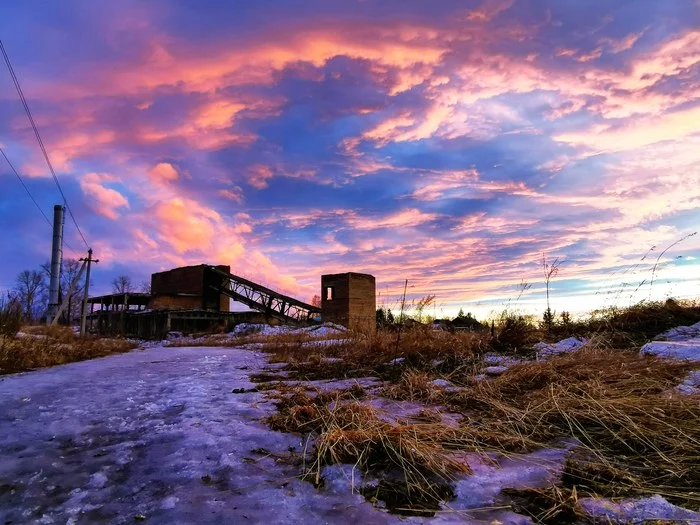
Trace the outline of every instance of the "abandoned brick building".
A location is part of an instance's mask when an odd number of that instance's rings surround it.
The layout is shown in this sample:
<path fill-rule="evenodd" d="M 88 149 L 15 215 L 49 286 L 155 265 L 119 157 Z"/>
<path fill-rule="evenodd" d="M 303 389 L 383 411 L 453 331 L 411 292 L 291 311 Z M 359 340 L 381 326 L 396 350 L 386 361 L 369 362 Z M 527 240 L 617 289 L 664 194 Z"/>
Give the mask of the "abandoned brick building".
<path fill-rule="evenodd" d="M 374 276 L 367 274 L 349 272 L 349 273 L 323 275 L 321 279 L 322 293 L 321 307 L 323 320 L 343 325 L 352 329 L 365 330 L 376 326 L 376 285 Z"/>
<path fill-rule="evenodd" d="M 150 293 L 120 293 L 93 297 L 88 300 L 91 309 L 87 318 L 89 331 L 106 335 L 120 335 L 143 338 L 162 338 L 171 330 L 187 333 L 216 331 L 243 322 L 257 322 L 314 323 L 329 321 L 357 329 L 373 326 L 376 306 L 374 276 L 355 273 L 322 275 L 322 308 L 313 306 L 232 274 L 229 266 L 200 264 L 152 274 Z M 231 311 L 230 305 L 232 300 L 247 306 L 250 311 Z"/>

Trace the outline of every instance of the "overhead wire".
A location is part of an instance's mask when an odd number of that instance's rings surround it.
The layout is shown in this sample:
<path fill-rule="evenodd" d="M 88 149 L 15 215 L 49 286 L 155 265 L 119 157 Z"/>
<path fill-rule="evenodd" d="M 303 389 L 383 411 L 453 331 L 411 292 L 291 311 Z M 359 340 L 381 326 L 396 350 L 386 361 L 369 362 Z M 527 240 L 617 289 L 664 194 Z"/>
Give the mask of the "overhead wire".
<path fill-rule="evenodd" d="M 0 39 L 0 48 L 16 89 L 33 130 L 38 143 L 54 181 L 60 193 L 70 217 L 86 247 L 89 248 L 89 245 L 79 226 L 71 209 L 56 174 L 45 147 L 37 126 L 34 120 L 18 79 L 15 73 L 5 48 Z"/>
<path fill-rule="evenodd" d="M 33 196 L 19 173 L 14 166 L 5 153 L 4 149 L 0 145 L 0 152 L 11 169 L 17 177 L 21 184 L 36 207 L 46 221 L 49 226 L 52 227 L 52 224 Z"/>
<path fill-rule="evenodd" d="M 40 213 L 43 217 L 50 228 L 54 228 L 53 227 L 52 223 L 48 217 L 44 212 L 39 204 L 32 194 L 28 187 L 25 183 L 21 175 L 10 160 L 1 145 L 0 147 L 0 152 L 11 169 L 18 179 L 28 195 Z M 70 251 L 74 252 L 74 254 L 78 254 L 79 252 L 70 246 L 70 245 L 64 238 L 63 243 Z"/>

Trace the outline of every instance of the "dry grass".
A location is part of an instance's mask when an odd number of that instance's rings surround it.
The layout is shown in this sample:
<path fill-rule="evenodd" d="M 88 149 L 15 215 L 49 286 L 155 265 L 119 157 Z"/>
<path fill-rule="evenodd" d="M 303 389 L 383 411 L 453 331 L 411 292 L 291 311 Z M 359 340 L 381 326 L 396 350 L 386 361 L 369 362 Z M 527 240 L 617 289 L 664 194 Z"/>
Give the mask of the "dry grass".
<path fill-rule="evenodd" d="M 89 337 L 84 339 L 76 336 L 70 328 L 58 326 L 51 327 L 43 326 L 23 327 L 23 332 L 29 335 L 22 337 L 0 337 L 0 374 L 14 373 L 38 368 L 51 366 L 100 357 L 116 353 L 122 353 L 137 348 L 137 344 L 121 339 L 113 339 Z"/>
<path fill-rule="evenodd" d="M 291 344 L 286 340 L 282 345 L 275 342 L 266 345 L 263 350 L 272 354 L 273 361 L 290 363 L 287 369 L 293 377 L 306 380 L 325 379 L 338 379 L 371 375 L 378 375 L 387 379 L 397 379 L 405 368 L 426 369 L 432 368 L 431 361 L 438 359 L 450 363 L 454 369 L 465 363 L 472 363 L 478 354 L 482 353 L 488 346 L 488 334 L 473 332 L 452 333 L 432 330 L 425 327 L 416 327 L 405 330 L 402 334 L 389 330 L 379 330 L 363 334 L 353 334 L 337 342 L 321 346 L 306 344 Z M 396 366 L 391 362 L 399 357 L 400 366 Z"/>
<path fill-rule="evenodd" d="M 390 504 L 421 512 L 427 509 L 436 510 L 439 502 L 445 499 L 445 489 L 456 474 L 469 474 L 469 466 L 450 455 L 450 448 L 459 438 L 459 431 L 436 423 L 393 424 L 382 419 L 376 409 L 357 400 L 352 391 L 348 391 L 311 395 L 304 388 L 296 387 L 277 395 L 278 412 L 269 418 L 268 422 L 273 429 L 315 435 L 315 445 L 303 476 L 317 484 L 322 483 L 321 472 L 324 465 L 339 463 L 349 463 L 360 469 L 380 475 L 381 479 L 374 496 Z"/>
<path fill-rule="evenodd" d="M 516 512 L 531 516 L 536 523 L 549 524 L 574 523 L 583 520 L 585 513 L 580 507 L 576 490 L 551 486 L 547 488 L 533 489 L 504 489 L 503 493 L 511 499 L 511 506 Z"/>
<path fill-rule="evenodd" d="M 443 396 L 442 391 L 433 384 L 431 375 L 423 371 L 412 369 L 405 369 L 397 381 L 384 387 L 381 391 L 382 396 L 392 399 L 397 399 L 413 401 L 422 401 L 430 403 L 440 402 Z"/>
<path fill-rule="evenodd" d="M 268 420 L 274 429 L 315 435 L 314 455 L 307 473 L 318 483 L 322 466 L 331 463 L 351 463 L 374 473 L 398 472 L 406 488 L 401 499 L 395 493 L 396 486 L 390 475 L 383 477 L 375 497 L 394 498 L 397 504 L 412 509 L 422 505 L 434 510 L 440 498 L 445 499 L 453 475 L 467 472 L 466 466 L 453 452 L 523 453 L 546 447 L 563 439 L 574 440 L 579 445 L 566 461 L 561 487 L 551 494 L 529 495 L 529 505 L 542 506 L 540 521 L 547 522 L 578 513 L 569 496 L 579 493 L 610 497 L 660 494 L 675 503 L 693 509 L 700 509 L 700 397 L 676 395 L 672 389 L 693 368 L 691 364 L 665 361 L 622 350 L 586 349 L 545 361 L 517 365 L 495 380 L 478 382 L 452 393 L 433 386 L 429 373 L 408 368 L 381 392 L 388 397 L 439 403 L 466 416 L 458 428 L 442 425 L 439 414 L 429 410 L 416 422 L 387 423 L 371 406 L 360 402 L 347 392 L 314 396 L 298 386 L 278 398 L 278 412 Z"/>
<path fill-rule="evenodd" d="M 700 468 L 700 400 L 697 396 L 684 396 L 668 392 L 694 367 L 690 364 L 669 362 L 621 351 L 583 350 L 550 361 L 516 366 L 494 381 L 479 383 L 452 399 L 453 403 L 470 413 L 475 426 L 491 434 L 521 440 L 523 448 L 531 448 L 530 441 L 542 446 L 558 438 L 573 438 L 581 444 L 579 452 L 567 461 L 565 481 L 577 489 L 608 496 L 661 494 L 671 500 L 695 509 L 700 508 Z"/>

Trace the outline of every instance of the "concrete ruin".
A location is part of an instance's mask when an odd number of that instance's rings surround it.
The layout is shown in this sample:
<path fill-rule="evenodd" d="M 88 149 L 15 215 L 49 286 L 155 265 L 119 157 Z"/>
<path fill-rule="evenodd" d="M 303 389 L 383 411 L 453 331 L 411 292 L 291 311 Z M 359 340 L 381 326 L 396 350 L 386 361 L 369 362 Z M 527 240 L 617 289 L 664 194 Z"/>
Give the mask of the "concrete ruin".
<path fill-rule="evenodd" d="M 376 284 L 374 276 L 367 274 L 349 272 L 351 273 L 329 274 L 323 275 L 321 279 L 321 307 L 323 320 L 339 324 L 355 330 L 365 331 L 376 327 Z"/>
<path fill-rule="evenodd" d="M 228 265 L 201 265 L 177 268 L 152 274 L 151 293 L 120 293 L 93 297 L 88 300 L 90 312 L 87 318 L 89 332 L 105 335 L 118 335 L 148 339 L 161 339 L 172 331 L 187 333 L 220 331 L 242 322 L 278 322 L 298 324 L 308 324 L 325 321 L 341 324 L 350 328 L 366 330 L 375 326 L 376 297 L 374 276 L 354 273 L 322 275 L 322 290 L 330 290 L 330 295 L 322 294 L 322 308 L 313 306 L 232 274 Z M 231 300 L 247 305 L 251 311 L 230 311 Z"/>

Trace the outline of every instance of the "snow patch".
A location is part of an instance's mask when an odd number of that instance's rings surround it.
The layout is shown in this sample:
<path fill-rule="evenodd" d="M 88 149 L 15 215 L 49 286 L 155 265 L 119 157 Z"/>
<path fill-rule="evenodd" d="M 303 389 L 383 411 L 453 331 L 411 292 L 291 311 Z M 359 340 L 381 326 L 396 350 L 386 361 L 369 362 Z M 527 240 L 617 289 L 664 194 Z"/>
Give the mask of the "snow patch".
<path fill-rule="evenodd" d="M 700 394 L 700 370 L 695 370 L 697 371 L 690 372 L 683 382 L 675 388 L 683 394 L 687 395 L 696 394 Z"/>
<path fill-rule="evenodd" d="M 700 362 L 700 338 L 692 339 L 668 341 L 655 341 L 645 344 L 641 350 L 641 355 L 650 355 L 668 359 L 685 360 L 695 362 Z"/>
<path fill-rule="evenodd" d="M 490 366 L 485 368 L 484 368 L 483 372 L 488 375 L 496 376 L 501 375 L 506 372 L 509 368 L 508 366 Z"/>
<path fill-rule="evenodd" d="M 484 354 L 483 359 L 484 365 L 489 366 L 503 366 L 508 367 L 523 363 L 522 360 L 512 356 L 500 354 L 491 352 Z"/>
<path fill-rule="evenodd" d="M 89 486 L 93 488 L 102 488 L 106 485 L 108 477 L 102 472 L 96 472 L 90 477 Z"/>
<path fill-rule="evenodd" d="M 695 324 L 690 326 L 678 326 L 660 334 L 655 338 L 656 340 L 677 341 L 692 339 L 700 339 L 700 322 Z"/>
<path fill-rule="evenodd" d="M 687 522 L 700 520 L 700 513 L 685 509 L 672 504 L 658 494 L 651 497 L 633 500 L 625 500 L 615 503 L 605 499 L 589 498 L 580 498 L 579 503 L 584 511 L 592 517 L 608 520 L 613 523 L 639 523 L 655 519 Z"/>
<path fill-rule="evenodd" d="M 575 445 L 572 443 L 562 448 L 542 449 L 529 454 L 494 458 L 490 461 L 475 453 L 463 455 L 465 460 L 472 470 L 473 474 L 457 482 L 455 490 L 456 497 L 454 501 L 449 502 L 449 507 L 453 509 L 470 509 L 487 507 L 495 504 L 503 488 L 536 488 L 547 487 L 560 479 L 566 457 L 569 451 Z"/>
<path fill-rule="evenodd" d="M 537 350 L 537 359 L 547 359 L 559 355 L 575 351 L 585 346 L 588 342 L 588 340 L 584 338 L 578 339 L 580 338 L 571 337 L 552 344 L 541 342 L 533 345 L 533 349 Z"/>

